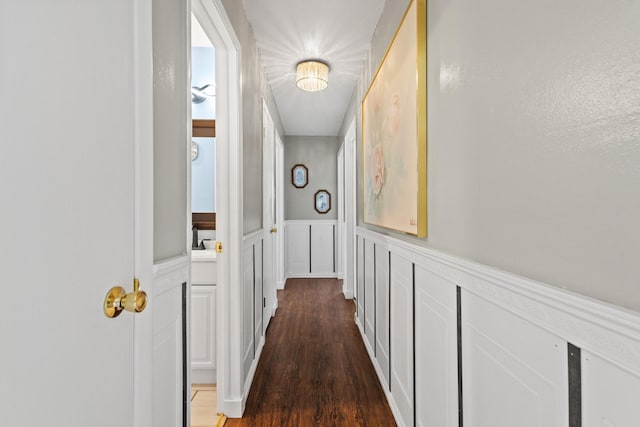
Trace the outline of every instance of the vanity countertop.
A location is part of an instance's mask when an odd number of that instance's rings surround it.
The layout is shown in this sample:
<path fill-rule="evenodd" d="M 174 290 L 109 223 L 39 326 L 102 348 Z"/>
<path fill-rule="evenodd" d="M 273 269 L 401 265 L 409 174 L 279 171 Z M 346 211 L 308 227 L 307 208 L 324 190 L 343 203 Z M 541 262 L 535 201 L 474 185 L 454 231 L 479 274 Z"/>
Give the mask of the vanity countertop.
<path fill-rule="evenodd" d="M 216 251 L 212 248 L 213 249 L 197 250 L 193 250 L 191 253 L 191 258 L 192 262 L 199 262 L 216 261 Z"/>

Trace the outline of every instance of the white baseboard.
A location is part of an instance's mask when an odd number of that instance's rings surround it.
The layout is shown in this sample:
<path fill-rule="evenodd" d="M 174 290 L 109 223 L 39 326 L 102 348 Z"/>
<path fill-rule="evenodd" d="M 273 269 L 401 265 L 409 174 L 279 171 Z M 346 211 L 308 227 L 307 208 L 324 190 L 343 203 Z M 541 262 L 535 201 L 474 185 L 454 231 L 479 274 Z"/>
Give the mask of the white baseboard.
<path fill-rule="evenodd" d="M 277 281 L 276 285 L 278 290 L 283 290 L 285 286 L 286 278 L 285 280 L 279 281 Z"/>
<path fill-rule="evenodd" d="M 354 293 L 353 291 L 345 290 L 343 288 L 343 293 L 345 297 L 345 299 L 354 299 Z"/>
<path fill-rule="evenodd" d="M 337 275 L 334 273 L 326 273 L 314 274 L 310 273 L 304 274 L 299 274 L 289 273 L 286 278 L 337 278 Z"/>
<path fill-rule="evenodd" d="M 245 398 L 241 399 L 225 399 L 224 401 L 225 415 L 229 418 L 241 418 L 243 414 L 245 405 Z"/>
<path fill-rule="evenodd" d="M 242 392 L 242 399 L 239 401 L 232 400 L 232 401 L 225 400 L 225 405 L 229 402 L 234 406 L 225 406 L 229 411 L 229 413 L 224 415 L 230 418 L 241 418 L 247 403 L 247 399 L 249 396 L 249 392 L 253 383 L 253 379 L 256 374 L 256 370 L 258 367 L 258 362 L 262 354 L 262 350 L 264 347 L 264 334 L 260 339 L 260 341 L 256 348 L 256 352 L 248 372 L 247 377 L 244 382 L 244 388 Z M 240 408 L 240 412 L 234 412 L 238 410 Z"/>

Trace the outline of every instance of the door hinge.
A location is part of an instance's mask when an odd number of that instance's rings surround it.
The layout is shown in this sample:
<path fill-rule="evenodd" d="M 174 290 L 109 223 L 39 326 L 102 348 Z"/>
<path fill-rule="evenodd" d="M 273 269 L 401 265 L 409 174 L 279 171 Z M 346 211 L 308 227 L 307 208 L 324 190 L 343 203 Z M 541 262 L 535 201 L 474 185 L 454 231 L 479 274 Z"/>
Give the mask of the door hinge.
<path fill-rule="evenodd" d="M 217 254 L 223 253 L 223 247 L 221 242 L 219 241 L 217 241 L 215 245 L 215 250 Z"/>

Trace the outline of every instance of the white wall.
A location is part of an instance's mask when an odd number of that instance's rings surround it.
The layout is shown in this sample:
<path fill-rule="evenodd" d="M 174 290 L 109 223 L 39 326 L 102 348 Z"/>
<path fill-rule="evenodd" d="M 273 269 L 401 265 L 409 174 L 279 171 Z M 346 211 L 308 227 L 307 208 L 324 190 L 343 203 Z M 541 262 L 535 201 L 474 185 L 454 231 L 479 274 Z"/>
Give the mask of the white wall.
<path fill-rule="evenodd" d="M 337 218 L 337 173 L 336 158 L 339 145 L 338 137 L 302 136 L 287 136 L 284 140 L 285 144 L 284 153 L 284 184 L 285 220 L 325 220 Z M 329 190 L 331 197 L 331 210 L 325 214 L 318 213 L 314 208 L 314 194 L 321 189 Z M 295 188 L 291 182 L 291 169 L 296 164 L 304 164 L 308 170 L 308 185 L 303 188 Z"/>
<path fill-rule="evenodd" d="M 595 0 L 555 2 L 522 1 L 491 0 L 487 2 L 430 0 L 428 4 L 428 186 L 429 238 L 424 240 L 412 239 L 415 244 L 437 249 L 634 310 L 640 310 L 640 292 L 636 291 L 640 268 L 637 258 L 640 248 L 640 105 L 640 3 L 619 0 L 603 3 Z M 355 113 L 361 130 L 359 104 L 408 2 L 404 0 L 387 3 L 372 42 L 371 54 L 347 114 L 341 136 Z"/>

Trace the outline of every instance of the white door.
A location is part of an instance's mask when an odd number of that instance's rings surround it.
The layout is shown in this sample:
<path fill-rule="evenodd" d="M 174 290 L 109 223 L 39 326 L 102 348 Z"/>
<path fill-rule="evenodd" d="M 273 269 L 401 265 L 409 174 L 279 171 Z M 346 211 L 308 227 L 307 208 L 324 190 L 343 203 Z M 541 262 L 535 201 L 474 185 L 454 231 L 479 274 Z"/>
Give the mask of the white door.
<path fill-rule="evenodd" d="M 277 270 L 276 265 L 276 234 L 283 231 L 277 229 L 276 224 L 276 209 L 275 172 L 275 135 L 274 124 L 266 105 L 263 100 L 263 224 L 264 236 L 263 267 L 264 271 L 263 280 L 263 295 L 265 299 L 263 307 L 263 331 L 266 331 L 269 322 L 276 303 L 276 295 L 275 278 Z"/>
<path fill-rule="evenodd" d="M 127 312 L 112 320 L 103 314 L 103 299 L 111 286 L 121 285 L 130 293 L 134 276 L 135 212 L 135 80 L 134 76 L 136 16 L 129 0 L 94 2 L 53 2 L 46 0 L 17 2 L 0 1 L 0 201 L 0 271 L 3 307 L 0 328 L 0 411 L 2 425 L 83 426 L 132 426 L 134 422 L 134 314 Z"/>

